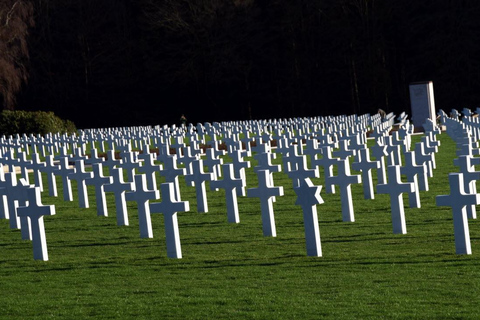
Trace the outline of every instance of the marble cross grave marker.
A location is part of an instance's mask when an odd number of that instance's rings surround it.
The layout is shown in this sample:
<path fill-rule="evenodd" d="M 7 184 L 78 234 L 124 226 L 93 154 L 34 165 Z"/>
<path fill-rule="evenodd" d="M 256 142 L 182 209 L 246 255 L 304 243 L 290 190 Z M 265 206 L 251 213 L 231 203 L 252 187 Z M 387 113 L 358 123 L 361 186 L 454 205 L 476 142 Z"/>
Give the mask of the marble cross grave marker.
<path fill-rule="evenodd" d="M 28 196 L 28 206 L 18 207 L 18 215 L 22 217 L 28 217 L 30 220 L 32 235 L 33 251 L 34 259 L 46 261 L 48 260 L 48 254 L 43 217 L 44 215 L 55 215 L 55 205 L 42 205 L 41 200 L 41 195 L 39 187 L 34 187 L 27 190 Z"/>
<path fill-rule="evenodd" d="M 458 254 L 471 254 L 471 247 L 467 215 L 466 206 L 476 205 L 480 204 L 480 194 L 469 194 L 465 193 L 464 189 L 463 174 L 459 173 L 449 173 L 450 191 L 450 195 L 441 195 L 436 197 L 436 202 L 437 206 L 448 206 L 452 208 L 453 215 L 454 233 L 456 252 Z"/>
<path fill-rule="evenodd" d="M 166 238 L 167 254 L 168 258 L 173 258 L 182 259 L 182 253 L 179 232 L 178 225 L 177 212 L 185 212 L 190 210 L 188 201 L 180 201 L 176 200 L 174 183 L 161 183 L 161 194 L 162 202 L 156 203 L 150 203 L 150 213 L 163 213 Z"/>
<path fill-rule="evenodd" d="M 79 208 L 89 208 L 89 203 L 86 183 L 85 180 L 92 178 L 93 174 L 94 173 L 85 171 L 84 160 L 76 160 L 75 165 L 75 171 L 69 174 L 68 177 L 71 180 L 75 180 L 77 183 L 77 188 L 79 203 Z"/>
<path fill-rule="evenodd" d="M 371 161 L 370 158 L 369 149 L 367 148 L 357 150 L 357 162 L 352 163 L 352 167 L 354 170 L 361 171 L 362 175 L 363 186 L 364 196 L 365 199 L 374 199 L 374 190 L 372 176 L 372 172 L 371 174 L 372 169 L 376 169 L 380 168 L 380 161 Z"/>
<path fill-rule="evenodd" d="M 404 208 L 403 202 L 403 198 L 402 194 L 406 192 L 413 192 L 414 187 L 413 183 L 402 183 L 401 181 L 400 166 L 388 166 L 388 184 L 377 184 L 377 193 L 390 195 L 391 209 L 393 232 L 395 234 L 407 234 L 406 226 Z"/>
<path fill-rule="evenodd" d="M 477 194 L 476 180 L 480 180 L 480 171 L 475 171 L 475 168 L 473 162 L 478 162 L 479 158 L 474 158 L 470 156 L 460 156 L 456 159 L 454 159 L 454 165 L 458 166 L 462 175 L 463 180 L 464 184 L 464 192 L 468 194 Z M 474 204 L 466 206 L 467 217 L 470 219 L 476 219 L 476 208 Z"/>
<path fill-rule="evenodd" d="M 54 164 L 54 157 L 53 155 L 49 155 L 45 157 L 46 163 L 45 161 L 46 166 L 42 170 L 47 174 L 47 178 L 49 191 L 49 196 L 54 197 L 58 197 L 57 188 L 55 173 L 60 169 L 59 165 Z"/>
<path fill-rule="evenodd" d="M 354 212 L 351 189 L 351 185 L 361 183 L 361 175 L 350 175 L 350 166 L 348 158 L 344 160 L 339 160 L 338 165 L 338 170 L 337 176 L 330 177 L 329 182 L 335 185 L 338 185 L 340 189 L 341 194 L 340 192 L 342 211 L 342 217 L 344 222 L 355 222 Z"/>
<path fill-rule="evenodd" d="M 197 207 L 197 213 L 204 213 L 208 212 L 208 206 L 206 189 L 205 184 L 206 181 L 212 181 L 214 177 L 214 174 L 210 172 L 205 173 L 203 166 L 203 160 L 199 159 L 192 162 L 192 173 L 185 176 L 186 182 L 195 187 L 196 191 Z"/>
<path fill-rule="evenodd" d="M 60 175 L 62 179 L 63 191 L 64 201 L 73 201 L 71 182 L 69 178 L 70 173 L 73 173 L 75 169 L 69 167 L 69 160 L 66 156 L 60 158 L 60 166 L 58 170 L 54 171 L 55 175 Z"/>
<path fill-rule="evenodd" d="M 97 216 L 101 216 L 108 217 L 108 211 L 107 207 L 105 194 L 104 185 L 113 183 L 113 179 L 111 176 L 105 177 L 103 174 L 103 163 L 94 163 L 92 166 L 93 177 L 85 179 L 85 185 L 93 185 L 95 189 Z"/>
<path fill-rule="evenodd" d="M 237 195 L 236 188 L 245 188 L 245 184 L 244 180 L 235 178 L 233 168 L 233 164 L 223 164 L 223 180 L 215 180 L 211 181 L 210 186 L 212 190 L 219 188 L 221 188 L 225 190 L 226 199 L 227 215 L 228 222 L 233 223 L 239 223 L 240 221 L 238 210 Z"/>
<path fill-rule="evenodd" d="M 112 183 L 104 185 L 104 190 L 107 192 L 114 192 L 115 200 L 117 223 L 118 226 L 129 226 L 129 221 L 127 211 L 125 196 L 125 192 L 134 190 L 134 182 L 124 182 L 123 169 L 121 168 L 113 168 L 111 171 L 111 175 L 113 179 Z"/>
<path fill-rule="evenodd" d="M 154 200 L 160 198 L 160 194 L 158 190 L 147 190 L 147 181 L 145 173 L 140 175 L 135 175 L 134 178 L 135 187 L 133 191 L 126 192 L 125 197 L 127 201 L 135 201 L 137 204 L 139 221 L 140 237 L 143 238 L 151 238 L 153 237 L 151 221 L 150 212 L 149 200 Z"/>
<path fill-rule="evenodd" d="M 276 237 L 276 229 L 273 208 L 273 198 L 276 196 L 283 196 L 283 187 L 274 187 L 273 182 L 271 175 L 268 170 L 261 170 L 257 172 L 259 185 L 257 188 L 248 188 L 247 193 L 248 197 L 256 197 L 260 198 L 261 209 L 262 223 L 263 235 L 266 236 Z"/>
<path fill-rule="evenodd" d="M 306 178 L 301 182 L 299 186 L 294 188 L 294 190 L 297 196 L 296 204 L 302 207 L 303 212 L 306 246 L 307 256 L 314 256 L 321 257 L 322 253 L 320 237 L 320 232 L 318 224 L 318 218 L 316 206 L 318 204 L 322 204 L 323 200 L 320 195 L 322 186 L 314 186 L 310 179 Z"/>

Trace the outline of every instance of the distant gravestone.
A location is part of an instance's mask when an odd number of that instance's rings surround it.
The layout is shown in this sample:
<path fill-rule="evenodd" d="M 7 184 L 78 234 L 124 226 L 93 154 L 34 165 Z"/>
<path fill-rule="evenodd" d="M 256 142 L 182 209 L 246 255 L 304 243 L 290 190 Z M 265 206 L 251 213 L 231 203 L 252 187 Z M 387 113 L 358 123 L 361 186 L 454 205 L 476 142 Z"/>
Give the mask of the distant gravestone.
<path fill-rule="evenodd" d="M 419 82 L 411 83 L 409 87 L 410 91 L 410 101 L 411 103 L 412 121 L 416 131 L 423 131 L 423 125 L 427 119 L 431 119 L 432 121 L 436 121 L 436 116 L 434 96 L 433 85 L 433 81 L 428 81 L 424 82 Z"/>

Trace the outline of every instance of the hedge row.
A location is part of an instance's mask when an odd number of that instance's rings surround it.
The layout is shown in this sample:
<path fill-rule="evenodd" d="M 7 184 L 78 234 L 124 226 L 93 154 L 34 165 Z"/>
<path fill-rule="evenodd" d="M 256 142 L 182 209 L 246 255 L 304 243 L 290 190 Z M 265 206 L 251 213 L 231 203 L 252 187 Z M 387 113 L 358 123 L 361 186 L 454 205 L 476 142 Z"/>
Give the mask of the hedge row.
<path fill-rule="evenodd" d="M 45 135 L 49 133 L 66 133 L 71 134 L 77 131 L 74 123 L 69 120 L 62 120 L 52 112 L 36 111 L 31 112 L 19 110 L 12 111 L 8 110 L 3 110 L 0 114 L 0 135 L 28 134 L 36 134 Z"/>

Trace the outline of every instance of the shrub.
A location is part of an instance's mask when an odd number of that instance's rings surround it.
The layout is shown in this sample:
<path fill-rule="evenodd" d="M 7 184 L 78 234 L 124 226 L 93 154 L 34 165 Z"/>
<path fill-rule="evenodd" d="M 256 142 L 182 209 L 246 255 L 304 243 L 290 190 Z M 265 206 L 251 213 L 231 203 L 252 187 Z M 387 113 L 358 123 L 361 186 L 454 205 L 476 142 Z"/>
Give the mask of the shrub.
<path fill-rule="evenodd" d="M 36 111 L 32 112 L 19 110 L 12 111 L 8 110 L 3 110 L 0 114 L 0 135 L 28 134 L 38 134 L 45 135 L 49 133 L 67 133 L 71 134 L 77 131 L 74 123 L 69 120 L 62 120 L 52 112 Z"/>

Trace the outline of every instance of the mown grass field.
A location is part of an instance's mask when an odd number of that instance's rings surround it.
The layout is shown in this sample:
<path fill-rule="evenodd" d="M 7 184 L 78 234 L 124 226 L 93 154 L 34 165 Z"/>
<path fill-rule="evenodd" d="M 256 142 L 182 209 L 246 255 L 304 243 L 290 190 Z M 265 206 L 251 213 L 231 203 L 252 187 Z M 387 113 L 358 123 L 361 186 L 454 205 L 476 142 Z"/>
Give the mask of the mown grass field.
<path fill-rule="evenodd" d="M 44 218 L 50 261 L 34 261 L 31 242 L 21 240 L 20 231 L 9 229 L 8 220 L 0 220 L 0 319 L 83 319 L 88 317 L 107 319 L 363 319 L 373 318 L 404 319 L 463 318 L 477 319 L 480 315 L 480 222 L 470 219 L 470 231 L 473 255 L 455 255 L 451 208 L 435 206 L 435 195 L 449 194 L 448 173 L 457 171 L 452 161 L 455 156 L 455 144 L 445 133 L 438 137 L 442 144 L 436 157 L 437 167 L 430 181 L 430 191 L 421 193 L 422 209 L 405 208 L 408 234 L 393 235 L 390 214 L 389 195 L 376 195 L 376 200 L 364 200 L 361 185 L 352 186 L 356 222 L 342 223 L 339 192 L 332 194 L 321 193 L 325 203 L 317 206 L 323 257 L 306 257 L 302 212 L 300 207 L 294 205 L 296 199 L 291 182 L 284 173 L 275 174 L 275 184 L 284 186 L 286 196 L 278 198 L 274 205 L 277 233 L 277 238 L 263 238 L 259 200 L 255 198 L 239 198 L 240 224 L 227 224 L 224 191 L 208 191 L 209 213 L 196 213 L 195 189 L 181 180 L 182 200 L 190 201 L 191 212 L 178 213 L 183 259 L 170 259 L 166 257 L 163 217 L 158 214 L 152 215 L 154 239 L 140 239 L 135 203 L 128 202 L 130 226 L 117 227 L 113 197 L 109 195 L 109 217 L 97 217 L 93 189 L 89 189 L 91 209 L 79 209 L 74 182 L 74 202 L 63 202 L 60 179 L 58 179 L 59 198 L 50 198 L 46 189 L 43 195 L 43 204 L 55 204 L 57 215 Z M 251 167 L 247 173 L 248 187 L 256 187 L 256 179 Z M 315 184 L 323 184 L 321 178 L 313 180 Z M 420 136 L 414 136 L 414 142 L 419 141 Z"/>

